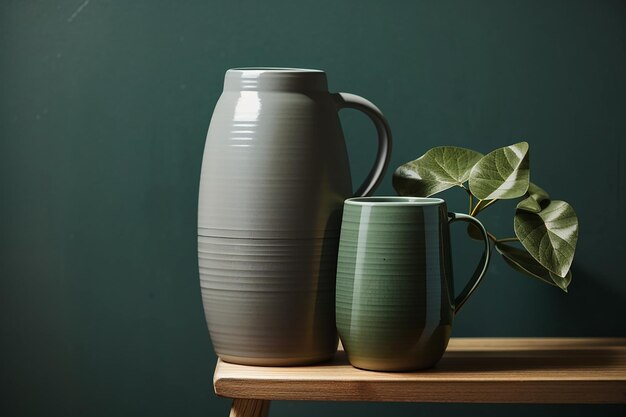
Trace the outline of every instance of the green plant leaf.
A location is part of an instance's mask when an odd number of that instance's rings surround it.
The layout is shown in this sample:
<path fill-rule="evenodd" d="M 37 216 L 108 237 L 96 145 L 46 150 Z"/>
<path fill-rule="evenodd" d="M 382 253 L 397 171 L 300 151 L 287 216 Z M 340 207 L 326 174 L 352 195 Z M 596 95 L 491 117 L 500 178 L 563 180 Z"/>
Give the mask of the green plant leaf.
<path fill-rule="evenodd" d="M 483 236 L 482 233 L 478 227 L 472 223 L 468 223 L 467 228 L 467 233 L 470 238 L 474 240 L 483 240 Z"/>
<path fill-rule="evenodd" d="M 426 197 L 456 186 L 460 186 L 469 179 L 471 168 L 483 157 L 482 153 L 463 148 L 450 146 L 434 147 L 417 159 L 404 164 L 397 168 L 393 175 L 393 185 L 398 194 L 402 195 Z"/>
<path fill-rule="evenodd" d="M 528 211 L 533 213 L 537 213 L 547 206 L 550 202 L 548 193 L 544 190 L 535 184 L 531 182 L 529 186 L 527 193 L 526 192 L 527 198 L 519 202 L 517 206 L 517 209 Z"/>
<path fill-rule="evenodd" d="M 472 169 L 469 178 L 469 188 L 473 195 L 481 200 L 502 199 L 509 199 L 523 196 L 527 192 L 529 185 L 529 147 L 527 142 L 521 142 L 513 145 L 497 149 L 484 156 Z"/>
<path fill-rule="evenodd" d="M 506 262 L 514 269 L 525 274 L 539 279 L 544 282 L 558 287 L 567 293 L 567 288 L 571 282 L 572 276 L 571 271 L 568 271 L 565 277 L 559 277 L 548 270 L 540 264 L 526 251 L 510 245 L 498 242 L 495 246 L 497 251 L 501 254 Z"/>
<path fill-rule="evenodd" d="M 578 219 L 572 207 L 564 201 L 553 200 L 537 214 L 521 209 L 516 210 L 514 221 L 515 234 L 526 249 L 540 264 L 553 273 L 563 278 L 567 275 L 572 263 L 578 238 Z"/>

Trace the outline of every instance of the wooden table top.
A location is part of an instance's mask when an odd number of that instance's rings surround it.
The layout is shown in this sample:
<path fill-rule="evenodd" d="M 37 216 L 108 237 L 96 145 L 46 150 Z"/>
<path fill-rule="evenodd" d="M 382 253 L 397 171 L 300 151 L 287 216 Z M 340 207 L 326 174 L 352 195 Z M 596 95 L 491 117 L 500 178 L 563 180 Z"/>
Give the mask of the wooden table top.
<path fill-rule="evenodd" d="M 436 367 L 425 371 L 396 373 L 359 370 L 349 364 L 344 352 L 340 349 L 331 361 L 311 366 L 289 367 L 258 367 L 231 364 L 218 360 L 214 376 L 214 388 L 217 395 L 230 398 L 280 400 L 447 402 L 470 403 L 626 403 L 626 338 L 452 338 L 443 358 Z"/>

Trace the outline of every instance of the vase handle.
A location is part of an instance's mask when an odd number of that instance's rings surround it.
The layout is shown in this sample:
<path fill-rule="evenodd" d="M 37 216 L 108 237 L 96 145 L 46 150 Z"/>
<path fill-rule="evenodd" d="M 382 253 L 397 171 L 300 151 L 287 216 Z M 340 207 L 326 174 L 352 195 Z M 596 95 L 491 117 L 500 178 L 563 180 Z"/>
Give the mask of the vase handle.
<path fill-rule="evenodd" d="M 370 196 L 380 183 L 382 179 L 390 160 L 392 140 L 391 131 L 388 123 L 385 117 L 379 109 L 372 103 L 366 99 L 357 95 L 344 92 L 333 94 L 339 110 L 343 108 L 352 108 L 363 112 L 373 121 L 378 133 L 378 151 L 376 157 L 375 163 L 362 185 L 358 188 L 353 197 Z"/>

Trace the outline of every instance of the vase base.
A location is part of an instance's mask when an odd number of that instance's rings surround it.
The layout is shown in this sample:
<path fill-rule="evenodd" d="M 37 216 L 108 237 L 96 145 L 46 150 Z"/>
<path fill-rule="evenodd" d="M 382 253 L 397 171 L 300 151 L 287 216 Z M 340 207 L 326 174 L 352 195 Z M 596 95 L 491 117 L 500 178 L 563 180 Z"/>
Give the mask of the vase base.
<path fill-rule="evenodd" d="M 334 356 L 335 352 L 328 354 L 302 357 L 284 358 L 280 358 L 246 357 L 226 355 L 220 354 L 218 355 L 222 361 L 236 364 L 254 366 L 280 367 L 283 366 L 303 366 L 328 361 Z"/>

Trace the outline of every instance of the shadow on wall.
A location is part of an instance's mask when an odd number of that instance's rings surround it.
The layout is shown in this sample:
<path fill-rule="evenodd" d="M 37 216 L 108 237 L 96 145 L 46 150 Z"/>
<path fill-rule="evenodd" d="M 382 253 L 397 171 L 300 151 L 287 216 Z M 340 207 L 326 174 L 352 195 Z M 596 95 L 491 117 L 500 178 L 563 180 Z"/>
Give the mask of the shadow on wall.
<path fill-rule="evenodd" d="M 614 316 L 611 312 L 619 311 L 620 306 L 626 305 L 626 293 L 608 285 L 617 277 L 603 276 L 592 270 L 587 266 L 576 263 L 572 264 L 572 272 L 575 282 L 575 286 L 566 296 L 557 298 L 555 302 L 548 311 L 554 316 L 548 321 L 554 325 L 555 334 L 564 335 L 598 337 L 605 336 L 622 337 L 626 336 L 626 320 L 622 317 Z"/>

